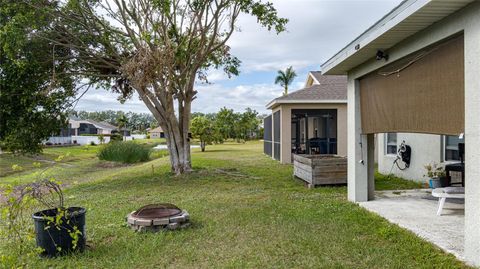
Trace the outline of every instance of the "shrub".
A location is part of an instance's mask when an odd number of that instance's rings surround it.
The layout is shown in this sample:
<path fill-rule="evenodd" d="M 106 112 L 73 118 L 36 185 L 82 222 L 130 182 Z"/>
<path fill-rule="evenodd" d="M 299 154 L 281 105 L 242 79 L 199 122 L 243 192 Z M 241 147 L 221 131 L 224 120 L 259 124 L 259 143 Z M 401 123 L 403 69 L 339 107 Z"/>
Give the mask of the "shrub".
<path fill-rule="evenodd" d="M 90 144 L 91 146 L 95 146 L 97 144 L 93 141 L 91 141 Z"/>
<path fill-rule="evenodd" d="M 128 142 L 112 142 L 102 147 L 98 154 L 99 159 L 104 160 L 117 162 L 128 163 L 134 163 L 139 162 L 148 161 L 150 157 L 150 148 L 130 141 Z"/>
<path fill-rule="evenodd" d="M 123 136 L 119 133 L 115 133 L 110 136 L 110 141 L 113 142 L 119 141 L 123 141 Z"/>

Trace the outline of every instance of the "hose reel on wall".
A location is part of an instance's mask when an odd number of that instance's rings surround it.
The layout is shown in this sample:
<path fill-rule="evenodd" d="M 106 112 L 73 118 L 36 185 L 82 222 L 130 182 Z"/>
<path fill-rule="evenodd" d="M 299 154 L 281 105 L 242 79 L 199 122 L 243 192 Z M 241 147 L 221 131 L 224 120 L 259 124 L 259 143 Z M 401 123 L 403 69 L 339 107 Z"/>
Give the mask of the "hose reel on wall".
<path fill-rule="evenodd" d="M 405 141 L 402 141 L 397 152 L 397 155 L 394 161 L 393 165 L 395 165 L 401 170 L 405 170 L 405 169 L 409 168 L 411 160 L 411 147 L 408 145 L 407 145 Z M 400 167 L 399 161 L 403 162 L 403 168 L 401 165 Z M 392 168 L 393 170 L 393 166 L 392 165 Z"/>

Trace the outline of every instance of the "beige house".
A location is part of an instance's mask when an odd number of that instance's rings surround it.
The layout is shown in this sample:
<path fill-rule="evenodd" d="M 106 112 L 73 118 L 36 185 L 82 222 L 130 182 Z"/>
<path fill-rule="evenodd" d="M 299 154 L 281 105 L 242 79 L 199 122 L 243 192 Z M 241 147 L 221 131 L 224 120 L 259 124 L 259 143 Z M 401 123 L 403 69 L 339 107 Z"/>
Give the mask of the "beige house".
<path fill-rule="evenodd" d="M 149 131 L 150 137 L 150 138 L 154 139 L 152 138 L 163 138 L 165 137 L 163 129 L 159 126 L 159 127 L 153 129 Z"/>
<path fill-rule="evenodd" d="M 330 76 L 323 75 L 319 72 L 309 72 L 305 88 L 275 99 L 267 104 L 267 108 L 272 110 L 272 114 L 264 119 L 264 153 L 283 163 L 292 163 L 292 153 L 303 154 L 334 154 L 347 156 L 347 80 L 346 76 Z"/>

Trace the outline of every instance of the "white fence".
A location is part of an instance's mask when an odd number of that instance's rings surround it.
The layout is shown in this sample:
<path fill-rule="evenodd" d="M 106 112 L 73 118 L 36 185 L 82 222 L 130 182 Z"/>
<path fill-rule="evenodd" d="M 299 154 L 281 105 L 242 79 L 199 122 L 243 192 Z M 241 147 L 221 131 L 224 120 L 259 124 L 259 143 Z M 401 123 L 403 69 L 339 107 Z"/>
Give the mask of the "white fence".
<path fill-rule="evenodd" d="M 59 144 L 71 144 L 72 142 L 72 137 L 50 137 L 49 139 L 44 142 L 44 143 Z"/>
<path fill-rule="evenodd" d="M 88 145 L 92 143 L 92 142 L 96 144 L 101 144 L 98 136 L 73 136 L 69 137 L 51 137 L 43 143 L 62 144 L 71 144 Z M 146 139 L 146 135 L 142 135 L 136 134 L 137 135 L 125 136 L 123 138 L 124 141 L 129 141 L 137 139 Z M 108 136 L 104 136 L 104 140 L 103 143 L 109 143 L 110 141 L 110 137 Z"/>
<path fill-rule="evenodd" d="M 77 144 L 84 145 L 88 145 L 92 143 L 92 142 L 98 145 L 99 144 L 101 144 L 98 136 L 72 136 L 71 138 L 73 143 L 76 141 Z M 109 143 L 110 141 L 110 137 L 106 136 L 105 135 L 103 143 Z"/>
<path fill-rule="evenodd" d="M 133 134 L 130 136 L 134 139 L 131 140 L 136 139 L 146 139 L 147 136 L 143 134 Z"/>

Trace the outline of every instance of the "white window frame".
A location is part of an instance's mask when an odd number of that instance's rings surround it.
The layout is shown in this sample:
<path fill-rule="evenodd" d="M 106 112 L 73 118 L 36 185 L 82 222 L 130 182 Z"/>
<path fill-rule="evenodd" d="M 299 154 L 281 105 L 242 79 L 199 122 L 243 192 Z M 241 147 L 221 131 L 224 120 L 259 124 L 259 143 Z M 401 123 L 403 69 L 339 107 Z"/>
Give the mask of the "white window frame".
<path fill-rule="evenodd" d="M 385 155 L 389 156 L 393 156 L 397 154 L 398 146 L 398 133 L 384 133 L 385 140 L 384 138 L 385 144 L 384 149 Z M 396 136 L 395 149 L 395 153 L 389 153 L 388 150 L 388 145 L 389 147 L 388 140 L 388 135 L 391 134 L 395 134 Z M 392 144 L 391 144 L 392 146 L 394 145 Z"/>

